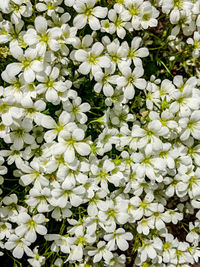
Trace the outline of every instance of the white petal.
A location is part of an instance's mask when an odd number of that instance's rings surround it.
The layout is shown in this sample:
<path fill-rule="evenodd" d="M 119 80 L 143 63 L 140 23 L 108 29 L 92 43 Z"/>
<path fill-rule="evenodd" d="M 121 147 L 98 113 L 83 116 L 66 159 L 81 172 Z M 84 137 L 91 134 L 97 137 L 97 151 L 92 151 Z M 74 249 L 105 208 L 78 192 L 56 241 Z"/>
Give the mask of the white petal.
<path fill-rule="evenodd" d="M 75 153 L 74 148 L 70 145 L 69 144 L 66 148 L 64 155 L 64 159 L 69 163 L 73 162 L 75 159 Z"/>
<path fill-rule="evenodd" d="M 84 139 L 85 134 L 83 130 L 81 129 L 75 129 L 72 134 L 72 136 L 74 139 L 79 141 Z"/>
<path fill-rule="evenodd" d="M 46 235 L 47 231 L 46 227 L 42 225 L 37 225 L 36 229 L 37 233 L 39 233 L 41 235 Z"/>
<path fill-rule="evenodd" d="M 94 256 L 93 261 L 94 263 L 99 262 L 102 258 L 102 252 L 100 251 Z"/>
<path fill-rule="evenodd" d="M 113 87 L 109 84 L 105 84 L 103 88 L 103 91 L 104 95 L 108 97 L 113 95 L 114 91 Z"/>
<path fill-rule="evenodd" d="M 132 84 L 128 84 L 125 89 L 124 92 L 124 96 L 128 99 L 133 99 L 134 95 L 135 95 L 135 91 L 133 85 Z"/>
<path fill-rule="evenodd" d="M 77 143 L 75 143 L 74 146 L 76 150 L 81 156 L 85 156 L 89 155 L 90 151 L 90 147 L 87 143 L 79 142 Z"/>
<path fill-rule="evenodd" d="M 46 11 L 47 9 L 47 5 L 43 3 L 40 3 L 36 4 L 36 9 L 40 12 Z"/>
<path fill-rule="evenodd" d="M 45 116 L 43 116 L 41 120 L 41 124 L 44 128 L 51 129 L 55 127 L 56 127 L 56 123 L 54 119 L 51 117 L 47 115 Z"/>
<path fill-rule="evenodd" d="M 141 78 L 137 79 L 134 83 L 135 86 L 139 89 L 145 89 L 146 85 L 146 83 L 145 79 L 139 79 Z"/>
<path fill-rule="evenodd" d="M 95 17 L 94 16 L 90 16 L 89 20 L 89 24 L 91 28 L 91 29 L 95 31 L 100 29 L 100 24 L 99 20 Z"/>
<path fill-rule="evenodd" d="M 181 134 L 180 139 L 184 141 L 188 139 L 190 135 L 190 131 L 187 129 Z"/>
<path fill-rule="evenodd" d="M 127 250 L 129 246 L 127 241 L 125 239 L 121 238 L 117 238 L 116 242 L 117 240 L 117 246 L 118 246 L 120 250 L 125 251 Z"/>
<path fill-rule="evenodd" d="M 24 145 L 23 139 L 21 138 L 16 137 L 14 141 L 14 144 L 13 144 L 16 150 L 19 150 L 23 148 L 23 143 Z"/>
<path fill-rule="evenodd" d="M 35 20 L 35 27 L 37 31 L 37 32 L 42 33 L 46 33 L 47 27 L 47 20 L 42 16 L 37 16 Z"/>
<path fill-rule="evenodd" d="M 82 62 L 86 61 L 87 56 L 88 54 L 85 50 L 81 49 L 75 52 L 75 58 L 77 61 L 81 61 Z"/>
<path fill-rule="evenodd" d="M 18 259 L 22 258 L 22 257 L 24 253 L 24 249 L 18 245 L 13 251 L 13 256 Z"/>
<path fill-rule="evenodd" d="M 103 68 L 109 68 L 111 63 L 110 62 L 109 58 L 107 56 L 103 56 L 98 59 L 99 65 Z"/>
<path fill-rule="evenodd" d="M 25 69 L 23 75 L 24 73 L 24 80 L 28 83 L 32 83 L 35 79 L 35 74 L 33 70 L 29 67 Z"/>
<path fill-rule="evenodd" d="M 78 70 L 81 74 L 85 75 L 89 73 L 91 68 L 91 66 L 86 62 L 85 62 L 80 65 Z"/>
<path fill-rule="evenodd" d="M 11 45 L 10 50 L 11 53 L 13 57 L 14 57 L 19 60 L 20 60 L 21 57 L 23 57 L 23 50 L 20 46 L 16 45 Z"/>
<path fill-rule="evenodd" d="M 149 53 L 148 49 L 143 47 L 143 48 L 138 49 L 135 53 L 136 56 L 141 57 L 146 57 L 150 54 Z"/>
<path fill-rule="evenodd" d="M 8 75 L 12 76 L 16 76 L 22 69 L 22 64 L 20 63 L 12 63 L 8 65 L 7 64 L 6 70 L 8 73 Z"/>
<path fill-rule="evenodd" d="M 102 52 L 104 48 L 105 47 L 101 44 L 103 43 L 97 42 L 92 46 L 92 53 L 93 53 L 97 56 L 99 56 Z"/>
<path fill-rule="evenodd" d="M 99 18 L 105 18 L 107 14 L 108 10 L 106 7 L 102 7 L 98 6 L 99 7 L 95 7 L 93 10 L 93 15 Z"/>
<path fill-rule="evenodd" d="M 26 44 L 28 44 L 30 46 L 36 44 L 38 42 L 39 38 L 37 35 L 36 31 L 33 29 L 29 29 L 25 35 L 24 34 L 23 38 Z"/>
<path fill-rule="evenodd" d="M 118 77 L 117 80 L 117 85 L 119 85 L 121 87 L 125 86 L 127 83 L 126 78 L 124 77 Z"/>
<path fill-rule="evenodd" d="M 59 74 L 60 70 L 59 72 L 59 68 L 55 67 L 54 67 L 50 75 L 50 78 L 54 80 L 58 78 Z"/>
<path fill-rule="evenodd" d="M 87 18 L 83 15 L 82 14 L 79 14 L 74 18 L 73 23 L 74 25 L 77 29 L 81 29 L 85 26 L 87 22 Z"/>
<path fill-rule="evenodd" d="M 26 240 L 27 240 L 32 243 L 33 242 L 35 242 L 37 237 L 36 233 L 34 229 L 32 229 L 28 231 L 25 235 Z"/>
<path fill-rule="evenodd" d="M 52 89 L 48 89 L 45 96 L 46 96 L 47 101 L 52 103 L 56 101 L 58 99 L 58 95 L 56 91 L 57 90 Z"/>
<path fill-rule="evenodd" d="M 32 70 L 36 72 L 41 72 L 42 71 L 44 67 L 43 68 L 43 63 L 38 60 L 34 60 L 32 64 L 31 65 Z"/>
<path fill-rule="evenodd" d="M 81 197 L 74 194 L 70 194 L 70 200 L 71 204 L 75 207 L 78 207 L 82 202 L 82 198 Z"/>

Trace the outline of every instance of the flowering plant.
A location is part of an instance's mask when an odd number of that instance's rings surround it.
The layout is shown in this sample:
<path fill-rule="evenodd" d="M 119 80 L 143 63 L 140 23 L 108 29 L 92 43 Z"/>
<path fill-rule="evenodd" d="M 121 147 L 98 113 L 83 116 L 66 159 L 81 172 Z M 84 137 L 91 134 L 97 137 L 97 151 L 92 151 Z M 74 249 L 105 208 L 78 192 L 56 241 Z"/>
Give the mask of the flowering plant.
<path fill-rule="evenodd" d="M 200 0 L 16 0 L 0 0 L 0 71 L 0 139 L 0 254 L 6 266 L 77 266 L 81 267 L 110 266 L 120 267 L 127 266 L 189 266 L 199 262 L 200 254 L 200 87 L 199 59 L 200 55 Z"/>

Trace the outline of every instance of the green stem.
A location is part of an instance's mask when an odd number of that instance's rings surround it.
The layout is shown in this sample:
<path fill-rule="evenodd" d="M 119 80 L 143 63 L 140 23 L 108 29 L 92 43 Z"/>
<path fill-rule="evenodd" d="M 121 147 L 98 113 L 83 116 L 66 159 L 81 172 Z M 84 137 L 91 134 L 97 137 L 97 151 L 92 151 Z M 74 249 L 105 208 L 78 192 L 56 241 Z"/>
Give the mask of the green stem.
<path fill-rule="evenodd" d="M 20 267 L 22 267 L 22 264 L 20 262 L 10 255 L 8 256 L 11 257 L 13 259 L 14 263 L 18 263 Z"/>
<path fill-rule="evenodd" d="M 160 62 L 164 67 L 169 74 L 173 77 L 174 77 L 171 73 L 168 67 L 167 67 L 163 61 L 160 61 Z"/>

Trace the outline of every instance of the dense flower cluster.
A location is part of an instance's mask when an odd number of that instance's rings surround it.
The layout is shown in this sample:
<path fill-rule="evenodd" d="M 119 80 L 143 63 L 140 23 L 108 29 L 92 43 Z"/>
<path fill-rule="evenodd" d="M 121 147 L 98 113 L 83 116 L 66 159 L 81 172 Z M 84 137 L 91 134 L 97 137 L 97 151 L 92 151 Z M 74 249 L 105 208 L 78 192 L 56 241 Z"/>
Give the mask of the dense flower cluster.
<path fill-rule="evenodd" d="M 200 119 L 200 74 L 197 61 L 200 56 L 200 1 L 180 0 L 158 0 L 154 1 L 134 0 L 99 1 L 95 0 L 0 0 L 0 43 L 8 49 L 9 60 L 1 73 L 0 100 L 0 135 L 1 139 L 0 164 L 1 203 L 0 212 L 0 255 L 4 257 L 5 251 L 13 257 L 16 264 L 20 263 L 18 259 L 25 259 L 25 266 L 89 266 L 105 266 L 124 267 L 130 259 L 136 266 L 185 267 L 199 261 L 200 255 Z M 184 66 L 186 73 L 176 73 L 172 78 L 149 76 L 145 73 L 146 58 L 151 56 L 151 39 L 152 29 L 158 26 L 164 16 L 171 31 L 166 33 L 171 62 L 175 62 L 177 51 L 182 53 L 187 46 L 189 59 Z M 176 232 L 181 228 L 186 233 L 179 237 Z M 195 69 L 193 75 L 187 75 L 192 65 Z M 168 71 L 168 66 L 161 62 Z"/>

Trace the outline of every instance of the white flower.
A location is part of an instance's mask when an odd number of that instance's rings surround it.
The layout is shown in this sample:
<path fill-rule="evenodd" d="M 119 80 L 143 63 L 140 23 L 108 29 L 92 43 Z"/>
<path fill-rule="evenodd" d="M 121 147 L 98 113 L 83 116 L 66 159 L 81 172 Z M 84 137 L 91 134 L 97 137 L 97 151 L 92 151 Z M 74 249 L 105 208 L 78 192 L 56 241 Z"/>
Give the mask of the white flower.
<path fill-rule="evenodd" d="M 123 8 L 122 6 L 114 5 L 114 9 L 110 9 L 108 13 L 108 17 L 112 22 L 113 30 L 114 28 L 117 33 L 118 37 L 122 39 L 124 38 L 126 34 L 126 30 L 124 28 L 126 24 L 126 23 L 129 19 L 129 17 L 125 16 L 123 12 Z"/>
<path fill-rule="evenodd" d="M 83 246 L 80 242 L 78 245 L 72 245 L 70 249 L 70 254 L 66 261 L 81 261 L 83 257 Z"/>
<path fill-rule="evenodd" d="M 74 44 L 72 43 L 76 42 L 76 37 L 77 29 L 75 27 L 71 27 L 67 24 L 63 24 L 61 25 L 62 35 L 64 39 L 64 43 L 67 44 Z"/>
<path fill-rule="evenodd" d="M 135 120 L 135 116 L 129 112 L 129 108 L 128 105 L 125 105 L 123 106 L 118 103 L 117 102 L 113 109 L 109 110 L 109 108 L 107 111 L 110 118 L 111 122 L 115 127 L 118 126 L 118 127 L 127 126 L 127 122 L 133 121 Z"/>
<path fill-rule="evenodd" d="M 134 136 L 132 137 L 140 137 L 139 141 L 138 142 L 138 148 L 145 148 L 145 151 L 146 155 L 150 155 L 152 152 L 153 151 L 161 151 L 163 146 L 162 143 L 162 142 L 159 137 L 160 136 L 165 135 L 165 130 L 164 133 L 161 127 L 162 125 L 157 123 L 156 121 L 152 121 L 148 123 L 147 129 L 146 131 L 143 129 L 138 127 L 137 131 L 134 132 Z"/>
<path fill-rule="evenodd" d="M 165 228 L 165 221 L 166 223 L 170 222 L 170 216 L 166 215 L 164 212 L 164 206 L 162 204 L 158 204 L 156 208 L 155 209 L 155 210 L 152 215 L 148 218 L 151 223 L 153 223 L 154 227 L 158 230 L 160 230 L 164 228 Z"/>
<path fill-rule="evenodd" d="M 179 121 L 179 125 L 180 125 L 182 129 L 182 133 L 180 137 L 180 139 L 184 141 L 188 139 L 191 134 L 195 139 L 200 140 L 200 111 L 196 110 L 191 114 L 190 118 L 181 118 Z"/>
<path fill-rule="evenodd" d="M 5 237 L 8 238 L 10 237 L 12 230 L 11 231 L 12 227 L 11 224 L 6 222 L 4 223 L 5 222 L 1 222 L 0 225 L 0 240 L 3 240 Z"/>
<path fill-rule="evenodd" d="M 10 1 L 8 0 L 2 0 L 0 4 L 0 8 L 4 11 L 4 10 L 8 9 Z"/>
<path fill-rule="evenodd" d="M 49 201 L 52 206 L 57 206 L 61 208 L 65 208 L 68 204 L 70 202 L 72 206 L 77 207 L 82 204 L 83 200 L 83 195 L 85 192 L 85 188 L 82 186 L 76 186 L 75 188 L 73 184 L 68 185 L 70 184 L 68 183 L 63 183 L 63 185 L 52 190 L 52 194 L 53 198 Z"/>
<path fill-rule="evenodd" d="M 174 100 L 171 104 L 169 108 L 170 112 L 175 113 L 179 112 L 180 116 L 183 117 L 187 117 L 191 114 L 191 110 L 198 110 L 199 108 L 200 102 L 199 104 L 199 99 L 195 97 L 193 97 L 195 91 L 194 90 L 196 86 L 197 82 L 196 78 L 192 77 L 187 80 L 185 84 L 184 84 L 182 76 L 175 76 L 174 80 L 174 84 L 178 87 L 178 91 L 176 89 L 172 96 Z"/>
<path fill-rule="evenodd" d="M 52 129 L 46 132 L 45 131 L 44 137 L 45 141 L 51 143 L 59 134 L 62 130 L 64 130 L 66 131 L 75 127 L 75 124 L 71 122 L 70 123 L 71 117 L 69 112 L 63 111 L 60 115 L 57 124 L 50 116 L 47 120 L 47 117 L 41 118 L 43 119 L 41 122 L 42 126 L 48 129 Z"/>
<path fill-rule="evenodd" d="M 22 17 L 20 16 L 29 17 L 30 17 L 32 13 L 32 5 L 30 1 L 25 2 L 24 0 L 12 0 L 12 2 L 11 2 L 8 0 L 9 6 L 9 8 L 4 10 L 5 13 L 10 13 L 11 11 L 11 21 L 16 24 L 18 24 L 20 21 Z"/>
<path fill-rule="evenodd" d="M 107 19 L 105 20 L 101 20 L 101 30 L 102 32 L 106 32 L 110 34 L 113 34 L 115 31 L 115 27 L 113 23 L 109 23 L 111 22 Z"/>
<path fill-rule="evenodd" d="M 157 254 L 156 250 L 155 249 L 154 244 L 153 242 L 149 242 L 147 240 L 141 248 L 139 248 L 139 252 L 141 256 L 140 257 L 142 262 L 146 262 L 147 258 L 154 259 L 156 258 Z"/>
<path fill-rule="evenodd" d="M 99 155 L 103 155 L 104 153 L 112 150 L 112 144 L 116 144 L 116 135 L 118 134 L 118 130 L 114 128 L 110 129 L 109 129 L 106 127 L 99 136 L 96 144 L 96 148 L 98 148 L 97 152 Z"/>
<path fill-rule="evenodd" d="M 154 7 L 149 3 L 151 2 L 144 2 L 142 6 L 142 10 L 140 14 L 140 17 L 141 21 L 140 21 L 142 28 L 147 29 L 149 27 L 153 27 L 157 26 L 158 20 L 156 19 L 159 15 L 159 11 Z"/>
<path fill-rule="evenodd" d="M 48 27 L 47 21 L 44 17 L 40 16 L 37 16 L 35 20 L 35 29 L 32 28 L 27 31 L 23 37 L 25 42 L 30 46 L 36 46 L 36 51 L 38 51 L 40 55 L 44 54 L 47 48 L 49 48 L 54 51 L 57 51 L 60 47 L 60 46 L 57 40 L 60 36 L 62 32 L 60 28 L 56 27 L 55 28 L 47 29 Z"/>
<path fill-rule="evenodd" d="M 18 166 L 20 166 L 24 163 L 23 158 L 23 152 L 15 149 L 13 145 L 11 145 L 10 150 L 1 150 L 0 154 L 5 157 L 8 157 L 7 160 L 8 165 L 10 165 L 14 163 L 15 163 L 18 168 L 21 168 Z M 1 163 L 1 159 L 0 161 Z"/>
<path fill-rule="evenodd" d="M 47 232 L 47 230 L 45 226 L 41 224 L 45 222 L 45 216 L 42 214 L 33 215 L 35 216 L 31 217 L 29 214 L 25 213 L 21 213 L 18 218 L 18 224 L 21 224 L 15 229 L 15 233 L 19 236 L 25 236 L 25 239 L 31 243 L 36 241 L 37 236 L 36 232 L 37 233 L 41 235 L 45 235 Z"/>
<path fill-rule="evenodd" d="M 109 260 L 105 260 L 106 265 L 109 266 L 120 267 L 124 267 L 125 265 L 126 260 L 126 256 L 123 254 L 122 253 L 119 257 L 119 255 L 115 253 L 113 254 L 113 258 L 108 261 Z"/>
<path fill-rule="evenodd" d="M 176 130 L 178 128 L 178 124 L 175 119 L 174 121 L 174 116 L 173 114 L 168 111 L 170 110 L 164 110 L 159 116 L 159 113 L 152 111 L 149 114 L 149 118 L 156 123 L 161 126 L 161 127 L 160 131 L 165 138 L 167 138 L 169 137 L 171 132 L 174 132 L 171 130 Z"/>
<path fill-rule="evenodd" d="M 46 3 L 37 3 L 36 6 L 37 11 L 42 12 L 47 11 L 47 15 L 49 16 L 53 16 L 54 12 L 63 13 L 63 8 L 59 6 L 62 2 L 62 0 L 45 0 L 44 2 Z"/>
<path fill-rule="evenodd" d="M 186 241 L 191 242 L 189 243 L 193 243 L 197 245 L 199 241 L 199 222 L 197 221 L 195 221 L 194 224 L 191 222 L 189 222 L 189 228 L 190 232 L 188 233 L 186 237 Z"/>
<path fill-rule="evenodd" d="M 134 151 L 136 151 L 138 146 L 137 147 L 138 141 L 139 138 L 134 136 L 134 133 L 137 128 L 139 128 L 139 126 L 138 125 L 134 125 L 132 128 L 131 132 L 127 126 L 122 126 L 120 129 L 120 134 L 123 136 L 120 136 L 120 146 L 124 147 L 125 146 L 129 145 L 130 148 Z"/>
<path fill-rule="evenodd" d="M 112 75 L 114 72 L 115 71 L 111 68 L 106 68 L 104 73 L 102 70 L 94 73 L 94 77 L 97 82 L 94 87 L 94 91 L 98 93 L 100 93 L 101 90 L 103 90 L 104 95 L 108 97 L 113 95 L 114 91 L 113 85 L 110 84 L 115 84 L 115 75 L 112 76 Z"/>
<path fill-rule="evenodd" d="M 101 210 L 105 211 L 107 209 L 107 205 L 106 204 L 104 200 L 103 202 L 103 198 L 105 198 L 107 194 L 107 192 L 103 190 L 95 192 L 95 194 L 92 198 L 88 198 L 89 204 L 87 208 L 87 211 L 90 216 L 95 216 L 97 215 L 99 210 Z"/>
<path fill-rule="evenodd" d="M 11 126 L 13 131 L 9 133 L 7 141 L 9 143 L 13 143 L 13 147 L 17 150 L 19 150 L 23 148 L 25 142 L 27 144 L 32 144 L 35 142 L 35 138 L 31 135 L 29 133 L 32 129 L 33 125 L 32 124 L 28 118 L 26 118 L 21 122 L 22 121 L 17 122 Z"/>
<path fill-rule="evenodd" d="M 121 66 L 120 69 L 123 76 L 118 78 L 117 80 L 117 84 L 121 87 L 124 87 L 124 94 L 127 99 L 133 99 L 135 92 L 134 86 L 138 88 L 139 89 L 145 89 L 146 85 L 146 83 L 145 79 L 139 78 L 144 75 L 144 71 L 142 67 L 137 67 L 132 71 L 130 67 Z"/>
<path fill-rule="evenodd" d="M 105 18 L 107 14 L 107 8 L 105 7 L 99 7 L 101 6 L 94 7 L 96 3 L 96 0 L 84 0 L 80 1 L 76 1 L 74 7 L 73 5 L 74 9 L 79 13 L 74 19 L 73 22 L 74 26 L 78 29 L 81 29 L 88 23 L 91 29 L 96 31 L 100 29 L 100 23 L 98 18 Z"/>
<path fill-rule="evenodd" d="M 28 259 L 28 263 L 29 262 L 31 266 L 35 267 L 39 267 L 43 265 L 44 265 L 45 261 L 45 257 L 44 256 L 40 256 L 38 253 L 38 246 L 33 249 L 33 254 L 31 259 Z"/>
<path fill-rule="evenodd" d="M 88 251 L 88 255 L 90 256 L 94 256 L 93 261 L 94 263 L 99 262 L 102 258 L 107 261 L 109 261 L 113 256 L 112 252 L 109 250 L 107 246 L 105 241 L 99 241 L 97 244 L 97 249 Z"/>
<path fill-rule="evenodd" d="M 50 201 L 51 196 L 51 192 L 49 188 L 46 187 L 42 188 L 38 187 L 34 187 L 30 189 L 29 194 L 27 197 L 26 203 L 31 207 L 33 208 L 37 208 L 37 211 L 42 213 L 43 212 L 47 212 L 50 210 L 50 206 L 48 202 L 49 199 Z"/>
<path fill-rule="evenodd" d="M 137 232 L 141 234 L 141 233 L 145 235 L 149 235 L 150 231 L 150 229 L 153 229 L 154 227 L 153 222 L 151 220 L 147 219 L 145 219 L 143 218 L 142 220 L 138 222 L 137 228 Z"/>
<path fill-rule="evenodd" d="M 110 191 L 108 189 L 108 178 L 110 174 L 110 173 L 115 167 L 114 163 L 107 159 L 103 161 L 103 159 L 98 166 L 95 161 L 94 164 L 91 164 L 91 170 L 92 174 L 95 179 L 96 180 L 94 180 L 97 185 L 100 183 L 102 189 L 106 191 L 106 192 Z"/>
<path fill-rule="evenodd" d="M 153 83 L 149 82 L 148 81 L 146 88 L 147 92 L 146 93 L 146 103 L 147 107 L 149 110 L 153 110 L 153 107 L 158 105 L 157 104 L 159 103 L 160 99 L 160 94 L 158 89 L 159 89 L 157 85 Z"/>
<path fill-rule="evenodd" d="M 21 20 L 16 24 L 13 25 L 12 22 L 4 20 L 1 22 L 0 23 L 0 43 L 5 43 L 9 42 L 9 47 L 11 47 L 14 45 L 19 45 L 19 43 L 23 46 L 24 46 L 23 39 L 23 35 L 22 37 L 21 31 L 24 25 L 24 22 Z M 8 0 L 4 0 L 6 1 Z M 2 4 L 2 1 L 1 2 Z"/>
<path fill-rule="evenodd" d="M 199 32 L 194 32 L 193 39 L 192 38 L 188 38 L 187 41 L 188 44 L 193 46 L 193 50 L 192 55 L 194 59 L 195 57 L 195 59 L 199 57 L 200 49 L 200 36 Z"/>
<path fill-rule="evenodd" d="M 2 203 L 6 205 L 6 207 L 4 207 L 3 212 L 4 216 L 9 216 L 7 217 L 11 218 L 11 222 L 16 222 L 18 214 L 20 213 L 18 212 L 21 212 L 25 210 L 24 208 L 21 209 L 19 205 L 18 207 L 17 201 L 18 203 L 18 199 L 16 194 L 10 194 L 9 196 L 5 196 L 2 201 Z"/>
<path fill-rule="evenodd" d="M 121 225 L 126 223 L 128 221 L 129 215 L 127 214 L 126 209 L 128 205 L 126 201 L 120 198 L 118 202 L 115 204 L 112 199 L 108 200 L 106 205 L 107 207 L 106 211 L 99 211 L 98 216 L 99 217 L 101 221 L 105 226 L 104 226 L 107 232 L 111 232 L 115 230 L 116 228 L 116 222 Z"/>
<path fill-rule="evenodd" d="M 32 254 L 32 250 L 27 246 L 30 246 L 31 243 L 25 239 L 20 236 L 20 237 L 14 234 L 12 234 L 9 238 L 7 242 L 5 244 L 5 248 L 12 251 L 13 256 L 19 259 L 23 258 L 24 252 L 29 256 L 33 255 Z"/>
<path fill-rule="evenodd" d="M 24 54 L 23 51 L 19 46 L 15 46 L 13 45 L 10 50 L 12 54 L 20 63 L 10 63 L 7 67 L 6 69 L 8 73 L 8 75 L 15 76 L 21 72 L 22 70 L 24 79 L 27 83 L 30 83 L 34 81 L 37 72 L 41 72 L 43 69 L 43 62 L 40 62 L 42 61 L 36 59 L 38 53 L 36 49 L 32 50 L 33 49 L 27 49 Z"/>
<path fill-rule="evenodd" d="M 112 69 L 114 73 L 114 71 L 117 65 L 120 66 L 120 64 L 124 62 L 127 56 L 128 52 L 128 50 L 123 47 L 120 43 L 118 39 L 114 39 L 111 43 L 110 41 L 109 43 L 106 47 L 108 54 L 109 57 L 111 62 L 111 69 Z"/>
<path fill-rule="evenodd" d="M 49 241 L 55 241 L 52 244 L 53 251 L 58 251 L 58 247 L 60 247 L 61 252 L 67 254 L 65 253 L 70 253 L 70 249 L 72 244 L 73 244 L 73 238 L 67 237 L 57 234 L 46 234 L 45 237 L 46 240 Z"/>
<path fill-rule="evenodd" d="M 129 232 L 124 232 L 126 231 L 122 228 L 119 228 L 111 234 L 106 234 L 104 237 L 105 240 L 108 241 L 107 245 L 108 249 L 112 251 L 117 249 L 117 246 L 120 250 L 125 251 L 129 248 L 129 244 L 128 244 L 127 240 L 129 241 L 133 239 L 133 235 Z"/>
<path fill-rule="evenodd" d="M 22 171 L 27 174 L 22 175 L 21 178 L 20 178 L 24 186 L 26 186 L 34 182 L 34 184 L 39 184 L 37 183 L 44 185 L 42 186 L 47 186 L 49 183 L 48 179 L 45 178 L 43 174 L 43 169 L 41 165 L 40 167 L 40 163 L 36 160 L 32 160 L 34 161 L 31 161 L 30 166 L 23 164 L 21 167 Z"/>
<path fill-rule="evenodd" d="M 187 154 L 191 156 L 194 160 L 195 164 L 198 166 L 200 166 L 200 154 L 199 156 L 200 150 L 200 145 L 198 145 L 194 146 L 194 140 L 193 138 L 189 138 L 187 141 L 191 140 L 192 142 L 188 144 L 188 149 Z"/>
<path fill-rule="evenodd" d="M 90 51 L 88 51 L 88 52 L 82 49 L 79 49 L 79 50 L 75 52 L 75 59 L 78 61 L 83 62 L 79 67 L 79 69 L 78 69 L 80 73 L 85 75 L 89 73 L 91 71 L 93 76 L 97 71 L 101 71 L 101 68 L 109 68 L 110 66 L 110 61 L 108 57 L 106 56 L 102 56 L 102 53 L 104 49 L 104 47 L 100 42 L 96 42 L 92 47 Z"/>
<path fill-rule="evenodd" d="M 132 27 L 136 30 L 139 30 L 140 26 L 140 18 L 139 16 L 142 10 L 143 4 L 144 3 L 143 0 L 125 0 L 124 3 L 126 8 L 127 8 L 124 12 L 129 19 L 130 20 L 131 18 L 131 23 Z"/>
<path fill-rule="evenodd" d="M 183 196 L 187 194 L 191 197 L 189 198 L 194 198 L 200 195 L 200 188 L 199 190 L 200 182 L 200 168 L 198 168 L 194 171 L 192 170 L 188 170 L 186 175 L 184 176 L 180 176 L 180 180 L 181 180 L 177 185 L 177 191 L 178 195 Z"/>
<path fill-rule="evenodd" d="M 173 95 L 176 89 L 174 85 L 171 80 L 166 79 L 162 81 L 159 89 L 160 93 L 160 96 L 162 100 L 161 105 L 162 108 L 166 108 L 166 107 L 168 108 L 169 107 L 169 103 L 172 98 Z M 176 83 L 176 81 L 180 78 L 181 80 L 181 76 L 175 76 L 174 81 L 175 85 Z"/>
<path fill-rule="evenodd" d="M 143 201 L 137 196 L 132 197 L 130 200 L 130 206 L 132 206 L 132 208 L 129 207 L 129 212 L 131 215 L 134 221 L 139 220 L 145 215 L 145 216 L 149 216 L 153 213 L 153 209 L 155 204 L 150 202 L 153 200 L 151 196 L 150 199 L 148 195 L 147 194 Z"/>
<path fill-rule="evenodd" d="M 5 98 L 6 96 L 11 97 L 9 96 L 15 97 L 16 102 L 20 103 L 21 99 L 23 95 L 22 91 L 20 90 L 19 90 L 23 83 L 22 79 L 22 75 L 19 75 L 19 78 L 14 77 L 9 75 L 7 71 L 5 71 L 7 70 L 3 71 L 1 75 L 2 79 L 11 85 L 6 87 L 6 91 L 5 89 L 4 94 Z"/>
<path fill-rule="evenodd" d="M 129 45 L 126 41 L 122 43 L 122 46 L 125 47 L 126 50 L 128 50 L 128 54 L 127 56 L 129 64 L 128 65 L 133 61 L 134 65 L 137 66 L 142 66 L 142 59 L 140 58 L 147 57 L 149 54 L 148 48 L 144 47 L 140 47 L 140 46 L 142 42 L 142 38 L 140 37 L 134 37 L 132 41 L 131 40 L 131 44 L 130 48 Z"/>
<path fill-rule="evenodd" d="M 191 262 L 191 257 L 188 251 L 189 245 L 188 243 L 184 242 L 179 242 L 179 243 L 176 250 L 176 258 L 174 263 L 176 264 L 178 263 L 183 264 L 189 262 Z"/>
<path fill-rule="evenodd" d="M 67 111 L 71 116 L 71 118 L 73 121 L 76 120 L 82 124 L 85 124 L 87 121 L 87 115 L 84 113 L 87 112 L 90 110 L 90 106 L 89 103 L 80 103 L 82 102 L 80 97 L 76 97 L 73 101 L 72 99 L 72 104 L 69 100 L 65 102 L 63 102 L 63 109 Z"/>
<path fill-rule="evenodd" d="M 176 209 L 174 210 L 167 210 L 165 213 L 166 216 L 170 216 L 170 221 L 174 224 L 176 224 L 183 219 L 183 214 L 176 211 Z"/>
<path fill-rule="evenodd" d="M 176 237 L 175 240 L 172 234 L 165 234 L 165 242 L 163 244 L 163 261 L 166 263 L 170 262 L 171 260 L 175 258 L 176 254 L 176 248 L 178 245 L 178 241 Z"/>
<path fill-rule="evenodd" d="M 36 75 L 36 78 L 40 83 L 37 87 L 38 92 L 43 93 L 44 91 L 47 102 L 48 101 L 53 103 L 55 102 L 59 99 L 59 95 L 60 91 L 61 93 L 65 92 L 68 88 L 66 84 L 66 83 L 61 80 L 58 79 L 60 72 L 59 68 L 55 67 L 51 68 L 50 64 L 48 67 L 47 65 L 44 71 L 45 72 L 41 72 Z"/>
<path fill-rule="evenodd" d="M 75 151 L 82 156 L 86 156 L 89 155 L 90 151 L 90 145 L 83 141 L 84 137 L 85 134 L 83 130 L 79 128 L 76 128 L 71 132 L 63 130 L 59 133 L 58 140 L 59 143 L 58 143 L 53 146 L 53 150 L 55 151 L 55 154 L 64 154 L 64 158 L 68 163 L 72 163 L 75 159 L 76 158 Z"/>

